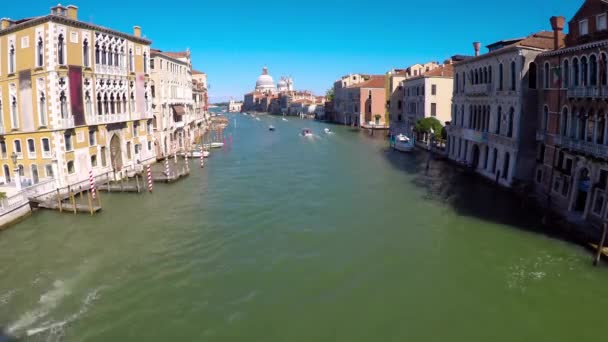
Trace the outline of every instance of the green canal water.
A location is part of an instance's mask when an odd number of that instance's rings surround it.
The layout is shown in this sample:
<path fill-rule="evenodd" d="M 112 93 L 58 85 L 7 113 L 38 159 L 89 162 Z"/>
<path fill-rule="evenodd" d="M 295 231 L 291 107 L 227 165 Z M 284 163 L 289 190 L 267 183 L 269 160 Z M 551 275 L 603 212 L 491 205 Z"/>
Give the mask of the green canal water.
<path fill-rule="evenodd" d="M 260 121 L 242 115 L 230 116 L 233 147 L 215 151 L 203 170 L 192 160 L 192 176 L 174 185 L 156 185 L 153 195 L 107 194 L 103 198 L 103 213 L 94 217 L 42 211 L 0 234 L 0 324 L 9 342 L 13 337 L 28 341 L 507 341 L 594 341 L 603 334 L 608 304 L 608 267 L 592 268 L 590 252 L 540 231 L 536 219 L 505 194 L 441 162 L 433 162 L 428 173 L 424 169 L 426 158 L 422 152 L 409 155 L 388 151 L 385 140 L 336 126 L 334 135 L 323 134 L 324 124 L 295 119 L 285 122 L 275 117 L 262 117 Z M 297 135 L 304 126 L 312 129 L 317 135 L 309 139 Z M 268 132 L 269 123 L 278 127 L 276 132 Z"/>

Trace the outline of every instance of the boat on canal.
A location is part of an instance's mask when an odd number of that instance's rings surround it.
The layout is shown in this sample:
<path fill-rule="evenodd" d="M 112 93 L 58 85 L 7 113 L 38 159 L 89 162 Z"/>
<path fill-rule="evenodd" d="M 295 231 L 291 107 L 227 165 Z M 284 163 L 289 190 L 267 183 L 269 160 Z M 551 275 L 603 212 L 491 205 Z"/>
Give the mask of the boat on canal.
<path fill-rule="evenodd" d="M 326 134 L 332 134 L 334 133 L 331 129 L 327 128 L 325 128 L 324 131 Z"/>
<path fill-rule="evenodd" d="M 307 137 L 312 137 L 313 135 L 312 131 L 308 128 L 304 128 L 301 133 L 302 136 Z"/>
<path fill-rule="evenodd" d="M 403 152 L 411 152 L 414 148 L 414 144 L 413 140 L 402 134 L 399 134 L 399 135 L 395 137 L 394 149 Z"/>
<path fill-rule="evenodd" d="M 269 131 L 275 131 L 276 130 L 274 126 L 272 125 L 269 126 Z"/>
<path fill-rule="evenodd" d="M 203 146 L 205 149 L 214 148 L 221 148 L 225 145 L 224 144 L 223 142 L 211 142 L 213 143 L 203 145 Z"/>

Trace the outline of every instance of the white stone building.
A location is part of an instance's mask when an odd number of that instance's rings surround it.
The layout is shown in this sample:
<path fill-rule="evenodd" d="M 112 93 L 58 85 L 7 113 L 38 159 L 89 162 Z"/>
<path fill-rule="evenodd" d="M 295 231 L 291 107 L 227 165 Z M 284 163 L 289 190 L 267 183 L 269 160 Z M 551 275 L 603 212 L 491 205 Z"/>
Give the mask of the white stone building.
<path fill-rule="evenodd" d="M 523 38 L 499 41 L 488 46 L 489 52 L 479 56 L 479 43 L 474 44 L 476 56 L 454 65 L 454 86 L 451 124 L 448 128 L 448 151 L 449 159 L 466 165 L 474 169 L 477 173 L 493 180 L 497 180 L 501 185 L 509 187 L 517 180 L 525 181 L 531 179 L 535 163 L 535 143 L 536 103 L 535 92 L 528 92 L 528 74 L 529 66 L 540 52 L 546 51 L 553 46 L 553 33 L 544 31 Z"/>

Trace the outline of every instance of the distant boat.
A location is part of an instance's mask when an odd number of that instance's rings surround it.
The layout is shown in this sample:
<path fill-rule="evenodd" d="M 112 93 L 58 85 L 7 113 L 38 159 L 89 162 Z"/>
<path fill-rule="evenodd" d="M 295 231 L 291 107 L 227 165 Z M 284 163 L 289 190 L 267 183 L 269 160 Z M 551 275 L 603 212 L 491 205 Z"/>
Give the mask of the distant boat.
<path fill-rule="evenodd" d="M 248 113 L 244 112 L 242 114 L 246 116 L 248 116 Z"/>
<path fill-rule="evenodd" d="M 206 144 L 205 143 L 204 148 L 208 149 L 209 148 L 221 148 L 225 145 L 224 144 L 223 142 L 214 142 L 210 144 Z"/>
<path fill-rule="evenodd" d="M 260 121 L 260 118 L 259 117 L 255 117 L 256 122 L 257 121 Z"/>
<path fill-rule="evenodd" d="M 275 131 L 275 127 L 272 125 L 269 126 L 269 131 Z"/>
<path fill-rule="evenodd" d="M 302 136 L 307 137 L 312 137 L 313 135 L 311 130 L 307 128 L 304 128 L 301 133 Z"/>
<path fill-rule="evenodd" d="M 414 144 L 413 140 L 402 134 L 399 134 L 395 139 L 394 149 L 403 152 L 411 152 L 414 148 Z"/>
<path fill-rule="evenodd" d="M 285 118 L 282 118 L 282 121 L 289 121 Z"/>
<path fill-rule="evenodd" d="M 327 128 L 325 128 L 324 131 L 326 134 L 333 134 L 333 131 L 331 129 Z"/>

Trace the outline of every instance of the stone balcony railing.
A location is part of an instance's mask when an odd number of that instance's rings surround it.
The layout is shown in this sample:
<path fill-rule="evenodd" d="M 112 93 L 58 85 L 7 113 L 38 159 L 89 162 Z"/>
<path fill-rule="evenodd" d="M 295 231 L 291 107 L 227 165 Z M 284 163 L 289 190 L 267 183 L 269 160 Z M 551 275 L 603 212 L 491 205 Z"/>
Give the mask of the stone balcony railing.
<path fill-rule="evenodd" d="M 129 114 L 125 113 L 121 114 L 117 114 L 97 115 L 91 115 L 87 116 L 87 124 L 101 124 L 114 123 L 128 121 L 129 119 Z"/>
<path fill-rule="evenodd" d="M 114 75 L 125 75 L 128 73 L 127 72 L 126 68 L 119 67 L 106 65 L 96 64 L 95 67 L 95 73 L 101 74 Z"/>
<path fill-rule="evenodd" d="M 567 88 L 567 94 L 568 98 L 591 98 L 608 99 L 608 86 L 602 86 L 600 87 L 596 86 L 581 86 L 577 87 Z"/>
<path fill-rule="evenodd" d="M 568 137 L 556 135 L 552 137 L 555 144 L 568 149 L 592 155 L 598 157 L 604 158 L 608 158 L 608 146 L 604 145 L 577 139 Z"/>
<path fill-rule="evenodd" d="M 74 118 L 73 116 L 69 116 L 66 118 L 59 118 L 58 123 L 59 128 L 66 129 L 72 128 L 75 127 Z"/>
<path fill-rule="evenodd" d="M 475 96 L 486 96 L 492 94 L 494 88 L 492 84 L 478 84 L 474 85 L 468 85 L 465 89 L 465 93 L 466 95 Z"/>

